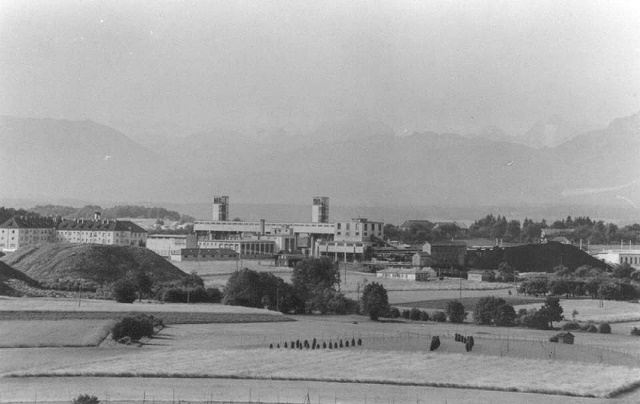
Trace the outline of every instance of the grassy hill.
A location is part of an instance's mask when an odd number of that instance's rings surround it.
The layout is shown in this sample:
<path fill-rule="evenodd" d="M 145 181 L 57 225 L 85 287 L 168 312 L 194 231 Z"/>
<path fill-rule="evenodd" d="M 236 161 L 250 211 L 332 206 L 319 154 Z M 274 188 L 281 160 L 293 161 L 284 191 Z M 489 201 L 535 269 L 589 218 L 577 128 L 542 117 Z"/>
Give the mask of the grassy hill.
<path fill-rule="evenodd" d="M 153 252 L 143 247 L 99 245 L 93 244 L 80 245 L 68 244 L 49 243 L 20 249 L 5 256 L 1 260 L 10 266 L 23 272 L 38 281 L 52 281 L 62 278 L 81 279 L 90 280 L 101 284 L 117 280 L 125 276 L 127 272 L 139 269 L 149 273 L 154 282 L 160 282 L 177 280 L 187 275 L 184 272 Z"/>
<path fill-rule="evenodd" d="M 11 279 L 16 279 L 24 282 L 30 286 L 38 287 L 38 283 L 35 280 L 21 272 L 13 268 L 4 262 L 0 261 L 0 295 L 17 296 L 21 294 L 18 292 L 5 282 Z"/>

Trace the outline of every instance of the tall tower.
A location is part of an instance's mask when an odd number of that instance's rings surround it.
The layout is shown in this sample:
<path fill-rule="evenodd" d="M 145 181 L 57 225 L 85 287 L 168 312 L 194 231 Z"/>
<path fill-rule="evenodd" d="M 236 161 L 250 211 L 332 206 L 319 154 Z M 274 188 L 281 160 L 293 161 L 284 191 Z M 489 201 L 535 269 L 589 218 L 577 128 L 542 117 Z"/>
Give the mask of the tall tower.
<path fill-rule="evenodd" d="M 312 223 L 328 223 L 329 219 L 329 197 L 313 197 L 312 214 Z"/>
<path fill-rule="evenodd" d="M 213 196 L 212 220 L 217 221 L 228 221 L 229 197 L 227 196 Z"/>

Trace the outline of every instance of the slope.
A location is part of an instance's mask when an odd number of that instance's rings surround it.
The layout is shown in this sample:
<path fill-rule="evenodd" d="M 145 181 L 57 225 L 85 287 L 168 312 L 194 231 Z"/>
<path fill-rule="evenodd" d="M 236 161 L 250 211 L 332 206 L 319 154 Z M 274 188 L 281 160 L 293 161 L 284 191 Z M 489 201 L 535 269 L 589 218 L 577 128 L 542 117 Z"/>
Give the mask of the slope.
<path fill-rule="evenodd" d="M 9 285 L 5 282 L 11 279 L 16 279 L 24 282 L 30 286 L 36 287 L 38 284 L 35 280 L 21 272 L 13 268 L 4 262 L 0 261 L 0 295 L 17 296 L 21 294 L 16 291 Z"/>
<path fill-rule="evenodd" d="M 115 281 L 125 276 L 127 272 L 139 269 L 148 273 L 154 282 L 158 282 L 177 280 L 187 275 L 184 272 L 153 252 L 143 247 L 98 245 L 93 244 L 81 245 L 49 243 L 21 249 L 2 257 L 2 261 L 39 281 L 50 281 L 62 278 L 81 279 L 90 280 L 101 284 Z"/>

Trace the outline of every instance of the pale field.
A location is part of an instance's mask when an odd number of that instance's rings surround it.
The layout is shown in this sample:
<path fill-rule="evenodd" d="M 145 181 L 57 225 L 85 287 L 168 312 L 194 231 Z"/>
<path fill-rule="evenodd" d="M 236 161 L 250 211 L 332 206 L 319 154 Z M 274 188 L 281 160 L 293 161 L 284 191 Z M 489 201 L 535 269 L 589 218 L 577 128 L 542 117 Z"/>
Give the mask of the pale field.
<path fill-rule="evenodd" d="M 54 311 L 77 312 L 167 312 L 190 313 L 215 313 L 260 314 L 281 316 L 281 313 L 269 310 L 219 304 L 187 304 L 150 302 L 146 301 L 127 304 L 119 303 L 110 300 L 82 299 L 79 305 L 78 299 L 47 298 L 20 298 L 0 297 L 0 311 Z"/>
<path fill-rule="evenodd" d="M 513 388 L 544 388 L 555 393 L 566 393 L 563 383 L 571 383 L 573 390 L 585 387 L 562 378 L 556 380 L 554 373 L 598 374 L 597 381 L 587 394 L 606 394 L 628 379 L 626 367 L 576 363 L 571 361 L 589 359 L 570 357 L 575 349 L 611 346 L 637 353 L 640 349 L 637 339 L 618 335 L 578 334 L 575 346 L 558 346 L 554 360 L 513 360 L 519 351 L 544 341 L 555 332 L 451 324 L 412 322 L 373 322 L 361 316 L 296 316 L 299 321 L 274 324 L 265 323 L 176 325 L 166 329 L 140 349 L 110 344 L 97 348 L 0 349 L 0 374 L 11 372 L 22 374 L 97 372 L 101 375 L 136 372 L 140 374 L 172 376 L 186 368 L 199 376 L 227 376 L 232 373 L 239 377 L 315 377 L 323 372 L 340 379 L 369 378 L 371 382 L 387 383 L 386 373 L 362 374 L 368 368 L 388 368 L 376 362 L 391 356 L 408 359 L 387 364 L 394 369 L 392 381 L 411 380 L 423 383 L 466 383 L 465 373 L 459 378 L 423 378 L 449 368 L 445 374 L 466 371 L 474 375 L 488 374 L 485 367 L 490 366 L 488 382 L 482 378 L 472 378 L 475 387 L 487 388 L 503 379 L 524 378 Z M 59 377 L 40 379 L 26 379 L 3 378 L 0 382 L 0 402 L 16 396 L 15 401 L 30 401 L 41 380 L 58 386 L 57 390 L 38 391 L 38 397 L 44 398 L 47 394 L 70 402 L 69 383 L 58 383 Z M 578 402 L 568 397 L 562 397 L 563 401 L 546 400 L 552 396 L 448 389 L 441 387 L 429 391 L 422 402 L 431 402 L 431 391 L 448 391 L 449 402 L 477 403 L 472 397 L 486 397 L 487 402 Z M 311 339 L 364 338 L 364 347 L 330 351 L 312 351 L 268 350 L 268 344 L 291 339 Z M 87 381 L 78 386 L 94 385 L 102 399 L 108 391 L 110 397 L 137 398 L 141 396 L 127 396 L 132 391 L 122 386 L 144 385 L 148 379 L 116 379 L 96 377 L 67 379 Z M 279 383 L 304 391 L 311 381 L 277 381 L 244 380 L 230 387 L 224 398 L 246 399 L 247 390 L 259 385 Z M 170 386 L 179 390 L 183 384 L 199 383 L 203 386 L 228 383 L 214 379 L 200 382 L 183 379 L 163 379 L 154 385 L 164 387 L 164 400 L 172 399 L 167 393 Z M 362 394 L 376 384 L 333 384 L 343 386 L 340 395 L 359 398 L 343 402 L 362 402 Z M 476 336 L 476 345 L 472 354 L 462 353 L 462 344 L 451 341 L 455 332 Z M 443 343 L 438 352 L 426 353 L 429 335 L 440 335 Z M 428 387 L 417 387 L 381 385 L 381 391 L 411 389 L 427 392 Z M 379 395 L 377 401 L 370 394 L 368 402 L 385 402 L 393 397 L 399 402 L 408 402 L 399 395 Z M 618 380 L 613 384 L 599 376 L 601 369 L 615 373 Z M 544 372 L 546 384 L 529 384 L 531 375 L 537 376 Z M 520 366 L 520 374 L 503 367 L 503 362 Z M 18 384 L 13 396 L 7 394 L 3 387 Z M 269 389 L 271 397 L 278 392 L 286 395 L 287 389 Z M 535 355 L 544 356 L 544 350 L 529 350 Z M 299 398 L 288 397 L 289 402 L 301 402 Z M 326 389 L 320 389 L 318 394 L 325 398 Z M 570 355 L 563 359 L 561 354 L 565 349 Z M 640 377 L 637 367 L 630 372 Z M 336 362 L 339 373 L 331 371 Z M 146 397 L 155 390 L 150 385 Z M 272 373 L 272 361 L 278 373 Z M 528 372 L 530 366 L 537 370 L 533 373 Z M 253 398 L 260 394 L 257 386 Z M 110 386 L 108 380 L 119 380 Z M 199 390 L 198 395 L 210 390 Z M 505 370 L 505 375 L 496 373 Z"/>
<path fill-rule="evenodd" d="M 79 320 L 38 321 L 14 320 L 10 321 L 0 321 L 0 348 L 15 347 L 56 347 L 71 346 L 82 347 L 99 345 L 108 334 L 113 321 Z"/>
<path fill-rule="evenodd" d="M 265 379 L 332 381 L 358 383 L 374 383 L 476 388 L 598 397 L 606 397 L 640 383 L 640 372 L 636 368 L 542 360 L 522 359 L 515 361 L 511 358 L 479 355 L 475 356 L 454 353 L 383 351 L 365 349 L 321 350 L 275 350 L 259 349 L 210 349 L 204 356 L 200 349 L 183 349 L 132 351 L 125 357 L 97 360 L 71 365 L 52 364 L 38 369 L 12 372 L 2 376 L 92 376 L 109 377 L 118 376 L 141 377 L 193 377 Z"/>
<path fill-rule="evenodd" d="M 563 316 L 569 321 L 572 317 L 571 313 L 576 309 L 579 313 L 576 317 L 577 321 L 587 322 L 586 321 L 615 323 L 622 322 L 640 321 L 640 303 L 633 303 L 617 301 L 602 301 L 595 299 L 561 299 L 560 303 L 563 309 Z M 532 304 L 528 305 L 515 306 L 516 311 L 522 308 L 530 309 L 535 308 L 539 308 L 542 304 Z M 600 306 L 602 302 L 603 307 Z"/>
<path fill-rule="evenodd" d="M 262 401 L 270 403 L 304 403 L 308 393 L 311 403 L 351 404 L 355 403 L 380 404 L 400 403 L 477 404 L 537 404 L 542 402 L 549 404 L 638 404 L 638 395 L 626 396 L 610 399 L 589 398 L 538 394 L 437 387 L 399 386 L 384 384 L 358 384 L 306 381 L 209 379 L 123 378 L 50 377 L 46 378 L 5 378 L 0 385 L 0 402 L 7 403 L 43 402 L 59 404 L 68 404 L 72 398 L 82 394 L 96 395 L 103 403 L 141 404 L 144 396 L 147 403 L 206 402 L 253 402 Z"/>

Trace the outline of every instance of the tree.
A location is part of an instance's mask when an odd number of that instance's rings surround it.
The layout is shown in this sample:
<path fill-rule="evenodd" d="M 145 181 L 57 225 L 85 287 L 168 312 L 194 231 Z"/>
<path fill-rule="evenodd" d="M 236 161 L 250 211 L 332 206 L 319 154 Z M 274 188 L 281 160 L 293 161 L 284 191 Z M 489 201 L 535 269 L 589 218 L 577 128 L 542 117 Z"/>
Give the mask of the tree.
<path fill-rule="evenodd" d="M 376 282 L 372 282 L 365 285 L 361 300 L 363 310 L 363 314 L 368 315 L 372 320 L 377 321 L 379 317 L 385 314 L 389 311 L 389 303 L 386 289 L 380 284 Z"/>
<path fill-rule="evenodd" d="M 563 313 L 563 309 L 559 302 L 559 298 L 556 297 L 548 296 L 544 304 L 539 311 L 540 311 L 548 323 L 549 324 L 549 328 L 553 328 L 553 321 L 560 321 L 564 318 L 562 314 Z"/>
<path fill-rule="evenodd" d="M 293 270 L 292 279 L 292 284 L 294 289 L 299 297 L 305 304 L 305 311 L 310 313 L 314 310 L 323 310 L 317 305 L 327 301 L 321 297 L 325 296 L 327 291 L 331 292 L 335 292 L 340 280 L 339 267 L 332 262 L 327 258 L 301 260 Z"/>
<path fill-rule="evenodd" d="M 147 296 L 151 294 L 152 290 L 153 282 L 151 278 L 148 274 L 141 270 L 136 270 L 131 277 L 132 282 L 136 285 L 138 292 L 138 296 L 140 301 L 142 300 L 143 296 Z"/>
<path fill-rule="evenodd" d="M 114 283 L 113 288 L 113 296 L 116 301 L 120 303 L 133 303 L 136 299 L 137 286 L 129 279 L 124 278 Z"/>
<path fill-rule="evenodd" d="M 513 326 L 516 318 L 516 314 L 515 310 L 513 306 L 505 303 L 505 304 L 498 305 L 494 311 L 494 322 L 496 326 Z"/>
<path fill-rule="evenodd" d="M 466 317 L 467 313 L 465 311 L 465 306 L 458 300 L 448 301 L 446 308 L 446 312 L 449 318 L 449 321 L 453 323 L 462 323 Z"/>
<path fill-rule="evenodd" d="M 262 294 L 260 288 L 258 272 L 246 268 L 239 271 L 234 272 L 229 278 L 225 286 L 223 293 L 224 294 L 223 303 L 227 305 L 233 305 L 249 307 L 262 307 L 262 301 L 261 303 Z"/>
<path fill-rule="evenodd" d="M 503 299 L 492 296 L 480 298 L 477 302 L 474 311 L 474 320 L 480 324 L 493 324 L 497 326 L 508 326 L 513 325 L 516 317 L 515 309 Z"/>
<path fill-rule="evenodd" d="M 502 304 L 507 304 L 503 299 L 492 296 L 487 296 L 479 299 L 475 306 L 474 311 L 474 320 L 476 323 L 485 325 L 492 324 L 495 316 L 494 313 L 497 307 L 498 307 Z"/>
<path fill-rule="evenodd" d="M 613 270 L 612 275 L 614 277 L 624 279 L 630 279 L 632 274 L 636 270 L 630 264 L 626 263 L 621 263 L 623 264 L 616 265 Z"/>

